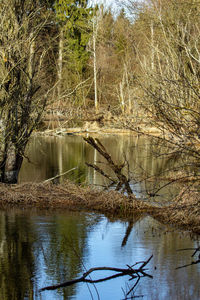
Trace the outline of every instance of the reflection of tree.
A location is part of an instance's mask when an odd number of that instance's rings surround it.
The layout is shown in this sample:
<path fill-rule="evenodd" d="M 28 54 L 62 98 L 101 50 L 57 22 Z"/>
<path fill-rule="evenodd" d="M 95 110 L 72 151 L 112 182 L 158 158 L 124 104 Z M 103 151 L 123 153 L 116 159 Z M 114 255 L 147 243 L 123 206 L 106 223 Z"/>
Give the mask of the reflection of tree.
<path fill-rule="evenodd" d="M 128 222 L 128 226 L 127 226 L 125 234 L 121 244 L 121 245 L 123 248 L 126 244 L 130 235 L 134 225 L 137 221 L 138 220 L 139 220 L 141 216 L 137 216 L 139 217 L 133 220 L 131 220 Z"/>
<path fill-rule="evenodd" d="M 23 218 L 19 215 L 12 215 L 12 213 L 7 214 L 5 211 L 0 214 L 0 243 L 1 247 L 0 252 L 0 299 L 7 300 L 16 300 L 23 299 L 26 297 L 30 297 L 27 299 L 33 299 L 33 283 L 31 279 L 33 277 L 34 269 L 34 260 L 33 256 L 32 247 L 34 239 L 32 234 L 32 230 L 29 218 Z"/>
<path fill-rule="evenodd" d="M 129 247 L 133 249 L 132 253 L 133 257 L 132 259 L 138 260 L 144 257 L 149 253 L 153 253 L 154 257 L 153 265 L 157 268 L 151 273 L 154 277 L 154 281 L 149 281 L 148 284 L 141 284 L 138 288 L 137 293 L 145 295 L 151 295 L 151 299 L 195 299 L 199 298 L 197 294 L 199 290 L 199 281 L 195 279 L 199 278 L 199 268 L 188 268 L 187 271 L 175 270 L 175 267 L 187 265 L 189 261 L 189 253 L 187 256 L 186 252 L 178 251 L 176 250 L 187 248 L 192 248 L 196 242 L 191 240 L 191 235 L 173 231 L 169 232 L 173 229 L 169 228 L 167 230 L 165 226 L 156 221 L 153 218 L 147 217 L 134 225 L 125 250 L 126 251 Z M 125 252 L 118 252 L 117 256 L 119 260 L 122 259 Z M 138 246 L 134 248 L 135 244 Z"/>
<path fill-rule="evenodd" d="M 52 226 L 48 227 L 47 231 L 43 232 L 46 238 L 45 244 L 45 248 L 43 249 L 44 257 L 44 261 L 46 265 L 46 273 L 51 279 L 53 283 L 60 282 L 74 278 L 83 270 L 83 264 L 84 259 L 87 255 L 87 249 L 86 245 L 87 241 L 87 236 L 91 226 L 96 222 L 98 217 L 90 219 L 83 215 L 73 213 L 73 214 L 55 216 L 55 222 L 52 223 Z M 75 293 L 75 287 L 73 286 L 69 288 L 62 291 L 63 299 L 68 299 L 66 298 Z"/>
<path fill-rule="evenodd" d="M 27 155 L 32 163 L 25 160 L 22 167 L 20 174 L 20 181 L 24 180 L 29 181 L 37 181 L 41 181 L 55 176 L 58 174 L 63 173 L 75 167 L 79 167 L 76 170 L 66 175 L 67 178 L 71 180 L 76 181 L 76 180 L 80 183 L 84 182 L 86 177 L 85 154 L 85 147 L 80 136 L 75 138 L 71 137 L 49 137 L 41 138 L 37 137 L 32 139 L 29 146 L 26 156 Z"/>
<path fill-rule="evenodd" d="M 13 300 L 34 299 L 34 283 L 33 279 L 37 266 L 41 271 L 41 252 L 43 256 L 42 272 L 45 271 L 47 275 L 53 283 L 72 278 L 78 275 L 83 269 L 82 263 L 87 254 L 87 236 L 91 226 L 98 222 L 99 216 L 86 216 L 85 214 L 71 213 L 62 215 L 58 214 L 50 217 L 51 221 L 46 228 L 46 218 L 45 221 L 45 226 L 38 226 L 29 215 L 9 211 L 9 213 L 3 212 L 0 213 L 0 299 L 5 300 Z M 74 295 L 75 287 L 63 291 L 63 299 L 68 299 L 68 295 Z"/>

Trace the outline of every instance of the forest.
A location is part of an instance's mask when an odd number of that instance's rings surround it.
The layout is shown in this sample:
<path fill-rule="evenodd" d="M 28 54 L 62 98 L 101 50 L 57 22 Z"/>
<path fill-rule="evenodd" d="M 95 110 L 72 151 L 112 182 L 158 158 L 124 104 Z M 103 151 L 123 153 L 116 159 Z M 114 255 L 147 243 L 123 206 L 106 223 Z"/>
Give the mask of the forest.
<path fill-rule="evenodd" d="M 93 293 L 100 299 L 98 291 L 94 284 L 115 278 L 129 276 L 132 283 L 121 289 L 122 295 L 116 290 L 122 283 L 100 289 L 103 297 L 113 296 L 128 299 L 145 296 L 150 299 L 169 299 L 170 295 L 174 299 L 199 299 L 199 271 L 200 195 L 199 191 L 200 165 L 200 0 L 119 0 L 111 1 L 85 0 L 0 0 L 0 294 L 3 299 L 54 299 L 74 299 L 75 295 L 81 299 L 94 299 Z M 90 278 L 94 271 L 111 271 L 119 274 L 101 276 L 97 279 Z M 94 291 L 87 294 L 82 287 L 91 283 Z M 186 254 L 192 251 L 190 259 Z"/>
<path fill-rule="evenodd" d="M 1 18 L 0 54 L 1 58 L 0 88 L 1 126 L 2 130 L 1 147 L 1 182 L 16 182 L 27 143 L 32 133 L 40 124 L 42 117 L 53 118 L 60 115 L 68 122 L 73 119 L 86 120 L 94 120 L 109 119 L 111 124 L 119 128 L 127 128 L 139 132 L 145 131 L 145 127 L 154 127 L 172 147 L 172 151 L 180 151 L 189 154 L 194 164 L 199 165 L 199 100 L 200 96 L 199 73 L 200 55 L 199 44 L 200 40 L 199 13 L 200 8 L 198 0 L 184 1 L 151 0 L 147 1 L 117 1 L 118 11 L 113 13 L 111 7 L 90 3 L 86 0 L 76 1 L 72 0 L 46 1 L 7 0 L 1 2 L 0 8 Z"/>
<path fill-rule="evenodd" d="M 200 7 L 198 0 L 184 1 L 151 0 L 145 1 L 116 1 L 118 9 L 114 11 L 112 7 L 84 0 L 39 0 L 32 2 L 25 0 L 2 0 L 0 6 L 1 19 L 0 26 L 0 110 L 1 114 L 0 125 L 0 179 L 2 183 L 17 183 L 19 175 L 24 159 L 30 160 L 25 153 L 31 135 L 38 130 L 45 132 L 51 121 L 57 120 L 60 125 L 59 134 L 72 122 L 82 122 L 82 126 L 89 121 L 94 123 L 100 133 L 109 125 L 113 130 L 126 129 L 138 136 L 150 137 L 151 161 L 162 156 L 170 166 L 172 161 L 180 163 L 159 173 L 152 177 L 139 161 L 140 172 L 130 175 L 130 163 L 127 159 L 128 152 L 121 154 L 120 163 L 114 161 L 100 140 L 87 135 L 88 129 L 82 130 L 85 135 L 84 141 L 94 149 L 105 161 L 112 172 L 112 176 L 96 163 L 85 163 L 88 168 L 92 168 L 110 181 L 110 185 L 116 185 L 116 191 L 125 191 L 129 196 L 134 194 L 130 181 L 144 183 L 147 197 L 154 198 L 164 188 L 172 183 L 180 182 L 185 183 L 186 188 L 181 190 L 176 201 L 189 202 L 184 208 L 188 215 L 187 224 L 193 219 L 193 225 L 198 223 L 199 208 L 200 122 L 200 21 L 199 17 Z M 155 187 L 147 188 L 148 183 L 152 181 Z M 61 174 L 56 174 L 55 178 L 60 178 Z M 180 219 L 175 213 L 176 222 Z M 163 179 L 165 183 L 156 183 Z M 58 120 L 65 120 L 62 124 Z M 67 174 L 72 170 L 65 170 Z M 73 167 L 72 172 L 78 168 Z"/>

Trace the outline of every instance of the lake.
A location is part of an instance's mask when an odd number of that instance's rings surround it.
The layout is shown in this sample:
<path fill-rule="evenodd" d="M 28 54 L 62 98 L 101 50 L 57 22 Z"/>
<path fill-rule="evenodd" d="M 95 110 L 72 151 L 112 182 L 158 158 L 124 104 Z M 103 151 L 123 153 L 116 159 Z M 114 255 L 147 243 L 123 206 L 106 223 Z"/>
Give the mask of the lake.
<path fill-rule="evenodd" d="M 125 268 L 138 262 L 146 260 L 152 255 L 154 256 L 147 266 L 147 273 L 154 278 L 142 277 L 135 289 L 131 299 L 136 296 L 142 299 L 200 299 L 199 278 L 200 264 L 176 270 L 176 267 L 182 266 L 191 262 L 193 250 L 177 251 L 182 249 L 199 247 L 199 238 L 192 236 L 187 232 L 182 232 L 163 225 L 148 216 L 138 216 L 128 220 L 109 218 L 101 214 L 81 212 L 71 212 L 58 210 L 10 209 L 0 211 L 0 299 L 9 300 L 32 299 L 36 300 L 71 299 L 83 300 L 90 299 L 126 299 L 125 293 L 134 285 L 135 281 L 126 276 L 89 286 L 85 283 L 81 283 L 65 288 L 54 291 L 38 292 L 42 287 L 59 283 L 78 277 L 90 268 L 106 266 Z M 92 169 L 86 167 L 85 162 L 93 163 L 101 160 L 99 154 L 83 141 L 82 137 L 68 136 L 66 137 L 37 137 L 32 139 L 27 151 L 29 159 L 24 161 L 20 174 L 20 182 L 32 181 L 39 182 L 55 176 L 76 167 L 74 171 L 59 179 L 63 181 L 67 178 L 82 184 L 86 183 L 104 186 L 108 186 L 108 181 Z M 132 178 L 131 185 L 135 193 L 140 197 L 147 199 L 147 191 L 159 186 L 165 182 L 157 179 L 166 171 L 183 162 L 172 157 L 166 159 L 162 156 L 153 156 L 158 149 L 153 148 L 150 142 L 144 139 L 131 136 L 104 136 L 99 138 L 115 161 L 121 163 L 124 159 L 129 163 L 128 171 Z M 174 185 L 173 187 L 166 186 L 154 201 L 166 203 L 178 192 L 179 186 Z M 106 276 L 105 271 L 91 274 L 92 279 Z M 106 164 L 101 164 L 106 172 L 110 172 Z M 154 178 L 147 182 L 144 178 L 144 170 L 146 177 Z"/>

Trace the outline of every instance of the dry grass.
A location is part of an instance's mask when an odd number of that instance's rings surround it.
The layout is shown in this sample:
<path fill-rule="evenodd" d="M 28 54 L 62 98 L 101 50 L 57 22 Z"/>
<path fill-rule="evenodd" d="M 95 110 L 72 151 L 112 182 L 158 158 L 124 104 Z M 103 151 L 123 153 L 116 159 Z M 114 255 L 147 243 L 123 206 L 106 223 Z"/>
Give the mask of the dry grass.
<path fill-rule="evenodd" d="M 85 209 L 91 211 L 97 211 L 117 216 L 132 216 L 136 214 L 148 214 L 164 223 L 170 224 L 190 230 L 196 233 L 200 233 L 200 196 L 198 190 L 188 190 L 180 193 L 178 197 L 174 200 L 172 204 L 166 207 L 156 207 L 141 200 L 137 200 L 134 196 L 127 197 L 115 191 L 104 192 L 93 190 L 91 187 L 83 188 L 68 181 L 64 184 L 60 185 L 56 185 L 49 183 L 32 184 L 28 183 L 19 185 L 10 185 L 0 184 L 0 207 L 12 206 L 23 207 L 46 208 L 63 208 L 71 210 L 78 210 Z"/>
<path fill-rule="evenodd" d="M 134 196 L 128 198 L 120 193 L 113 191 L 106 192 L 96 191 L 89 187 L 86 188 L 80 187 L 68 181 L 64 184 L 60 185 L 55 185 L 51 183 L 29 183 L 18 185 L 10 185 L 0 184 L 0 206 L 3 207 L 8 205 L 25 207 L 29 206 L 43 208 L 55 208 L 80 209 L 99 210 L 97 211 L 114 213 L 131 214 L 135 211 L 140 212 L 146 211 L 150 206 L 147 204 L 135 199 Z"/>
<path fill-rule="evenodd" d="M 165 223 L 169 223 L 177 226 L 180 227 L 191 230 L 196 233 L 200 234 L 200 195 L 199 191 L 196 190 L 198 189 L 186 189 L 182 191 L 181 191 L 179 195 L 175 198 L 172 204 L 166 207 L 155 210 L 152 214 L 155 217 L 161 221 Z"/>

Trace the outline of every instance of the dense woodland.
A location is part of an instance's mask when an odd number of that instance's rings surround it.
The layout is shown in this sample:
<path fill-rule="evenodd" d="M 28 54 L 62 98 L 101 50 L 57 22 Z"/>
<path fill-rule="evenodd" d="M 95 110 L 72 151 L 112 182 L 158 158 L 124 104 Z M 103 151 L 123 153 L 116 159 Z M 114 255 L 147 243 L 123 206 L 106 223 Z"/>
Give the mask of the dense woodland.
<path fill-rule="evenodd" d="M 40 122 L 43 112 L 62 114 L 67 118 L 77 117 L 82 118 L 86 111 L 94 113 L 109 111 L 115 119 L 121 120 L 121 126 L 125 126 L 134 130 L 138 130 L 140 124 L 147 122 L 165 134 L 165 140 L 169 141 L 176 149 L 189 153 L 197 165 L 199 161 L 200 113 L 200 102 L 200 0 L 153 0 L 139 1 L 129 0 L 125 2 L 116 0 L 119 8 L 117 13 L 101 5 L 96 5 L 86 0 L 39 0 L 35 1 L 21 0 L 2 0 L 0 4 L 0 96 L 1 118 L 1 181 L 8 182 L 15 182 L 21 165 L 26 145 L 31 134 Z"/>

